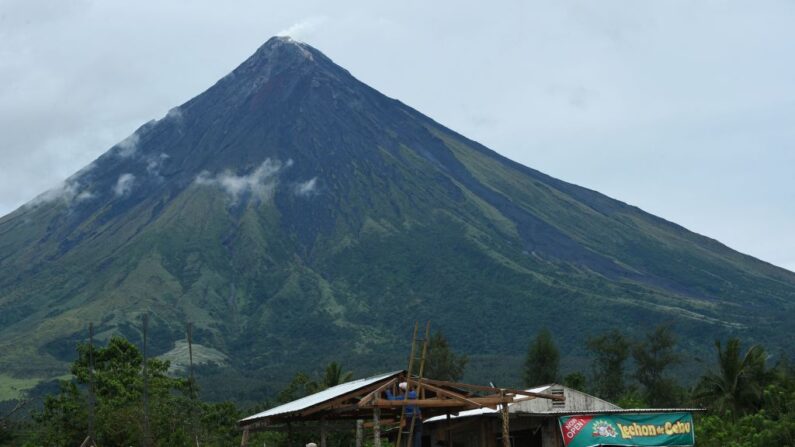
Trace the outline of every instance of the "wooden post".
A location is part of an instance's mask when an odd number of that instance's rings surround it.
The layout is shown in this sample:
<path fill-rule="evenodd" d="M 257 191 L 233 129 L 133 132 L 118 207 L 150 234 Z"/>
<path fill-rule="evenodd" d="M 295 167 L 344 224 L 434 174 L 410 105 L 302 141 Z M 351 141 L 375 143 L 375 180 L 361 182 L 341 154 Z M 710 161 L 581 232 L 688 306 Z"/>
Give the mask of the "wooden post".
<path fill-rule="evenodd" d="M 374 408 L 373 413 L 373 443 L 374 447 L 381 447 L 380 419 L 380 408 Z"/>
<path fill-rule="evenodd" d="M 242 435 L 240 447 L 246 447 L 248 446 L 249 434 L 249 429 L 247 428 L 245 428 Z"/>
<path fill-rule="evenodd" d="M 548 444 L 552 447 L 556 447 L 560 445 L 563 445 L 563 441 L 561 433 L 556 422 L 549 424 L 551 436 L 549 437 L 551 442 Z"/>
<path fill-rule="evenodd" d="M 446 415 L 446 423 L 447 443 L 447 447 L 452 447 L 453 445 L 452 437 L 451 422 L 451 417 L 449 411 Z"/>
<path fill-rule="evenodd" d="M 325 415 L 321 416 L 320 423 L 320 447 L 325 447 L 327 446 L 326 441 L 326 422 Z"/>
<path fill-rule="evenodd" d="M 502 443 L 503 447 L 511 447 L 510 442 L 509 416 L 508 403 L 503 403 L 501 408 L 502 418 Z M 505 392 L 501 391 L 500 395 L 504 400 L 505 396 Z"/>
<path fill-rule="evenodd" d="M 287 445 L 288 447 L 292 447 L 293 443 L 293 439 L 292 426 L 290 422 L 288 420 L 287 425 Z"/>
<path fill-rule="evenodd" d="M 356 447 L 363 447 L 363 428 L 364 422 L 362 419 L 358 419 L 356 422 L 355 446 Z"/>

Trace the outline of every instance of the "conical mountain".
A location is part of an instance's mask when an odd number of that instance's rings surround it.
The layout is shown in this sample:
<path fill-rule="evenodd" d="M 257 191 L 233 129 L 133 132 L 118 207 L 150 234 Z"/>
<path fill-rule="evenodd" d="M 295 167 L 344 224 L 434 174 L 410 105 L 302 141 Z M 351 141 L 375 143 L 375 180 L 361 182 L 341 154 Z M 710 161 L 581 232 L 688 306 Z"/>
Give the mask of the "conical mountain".
<path fill-rule="evenodd" d="M 707 350 L 713 339 L 731 333 L 785 349 L 795 321 L 795 275 L 596 192 L 558 180 L 507 159 L 365 85 L 313 47 L 284 38 L 272 38 L 240 66 L 203 93 L 158 120 L 146 124 L 66 182 L 0 220 L 0 374 L 44 378 L 63 374 L 77 341 L 85 340 L 87 322 L 94 321 L 100 340 L 116 332 L 138 341 L 141 313 L 151 313 L 153 354 L 168 353 L 184 338 L 184 324 L 192 320 L 198 350 L 242 375 L 257 375 L 259 382 L 279 382 L 297 369 L 312 370 L 337 359 L 361 373 L 404 365 L 411 324 L 416 320 L 432 320 L 458 350 L 470 354 L 472 378 L 506 372 L 523 353 L 532 334 L 543 325 L 552 329 L 564 350 L 576 353 L 586 337 L 615 326 L 637 335 L 662 322 L 673 322 L 690 349 Z"/>

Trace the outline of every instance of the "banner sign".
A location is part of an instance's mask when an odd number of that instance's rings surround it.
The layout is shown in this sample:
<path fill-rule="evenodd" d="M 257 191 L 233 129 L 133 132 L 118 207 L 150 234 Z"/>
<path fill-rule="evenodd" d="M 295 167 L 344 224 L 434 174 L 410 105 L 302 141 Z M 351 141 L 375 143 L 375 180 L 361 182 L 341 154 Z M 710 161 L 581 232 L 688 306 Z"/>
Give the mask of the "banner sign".
<path fill-rule="evenodd" d="M 692 414 L 685 412 L 675 413 L 645 413 L 590 415 L 576 415 L 560 417 L 559 422 L 565 447 L 627 446 L 694 446 L 694 427 Z"/>

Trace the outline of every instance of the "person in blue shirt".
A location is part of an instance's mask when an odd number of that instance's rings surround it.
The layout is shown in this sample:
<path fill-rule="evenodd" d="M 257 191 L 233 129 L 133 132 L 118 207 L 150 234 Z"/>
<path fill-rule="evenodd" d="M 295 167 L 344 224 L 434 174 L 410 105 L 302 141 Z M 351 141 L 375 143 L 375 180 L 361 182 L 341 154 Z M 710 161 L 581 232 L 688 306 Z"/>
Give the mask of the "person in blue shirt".
<path fill-rule="evenodd" d="M 422 447 L 422 421 L 420 408 L 414 405 L 407 405 L 405 409 L 405 415 L 409 418 L 415 418 L 414 423 L 414 438 L 412 442 L 413 447 Z M 401 382 L 398 386 L 401 391 L 401 394 L 393 394 L 391 390 L 387 389 L 386 392 L 386 396 L 388 400 L 404 400 L 404 393 L 406 393 L 407 386 L 407 382 Z M 409 390 L 407 394 L 409 400 L 415 400 L 418 398 L 416 390 Z M 401 427 L 400 429 L 406 432 L 410 429 Z"/>

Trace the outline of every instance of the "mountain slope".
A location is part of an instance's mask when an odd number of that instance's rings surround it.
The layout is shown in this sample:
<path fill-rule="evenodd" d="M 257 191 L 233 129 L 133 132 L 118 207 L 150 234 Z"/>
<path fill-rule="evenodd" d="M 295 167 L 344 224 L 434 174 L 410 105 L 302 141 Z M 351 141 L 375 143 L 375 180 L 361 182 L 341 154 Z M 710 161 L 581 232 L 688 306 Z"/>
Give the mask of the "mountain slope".
<path fill-rule="evenodd" d="M 142 312 L 152 312 L 154 353 L 166 353 L 183 337 L 184 323 L 194 321 L 196 343 L 227 357 L 230 369 L 280 381 L 296 368 L 313 368 L 331 359 L 342 359 L 362 371 L 402 366 L 409 325 L 416 319 L 430 319 L 449 336 L 454 346 L 479 358 L 521 356 L 532 333 L 544 324 L 555 331 L 565 350 L 576 347 L 587 335 L 616 326 L 637 334 L 660 322 L 675 322 L 689 349 L 704 350 L 717 337 L 733 333 L 791 351 L 787 341 L 795 320 L 795 275 L 596 192 L 558 180 L 511 161 L 366 86 L 314 48 L 285 38 L 272 38 L 239 67 L 202 94 L 143 127 L 55 189 L 0 220 L 0 372 L 45 378 L 61 375 L 77 341 L 84 339 L 87 321 L 95 321 L 100 339 L 117 332 L 137 341 Z"/>

